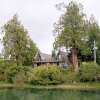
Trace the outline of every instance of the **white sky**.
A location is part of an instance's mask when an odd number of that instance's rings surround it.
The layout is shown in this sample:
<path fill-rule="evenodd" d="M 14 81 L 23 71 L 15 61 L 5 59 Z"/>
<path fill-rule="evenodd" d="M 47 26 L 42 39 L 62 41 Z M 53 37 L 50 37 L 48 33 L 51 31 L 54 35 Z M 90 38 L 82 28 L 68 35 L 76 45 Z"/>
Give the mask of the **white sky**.
<path fill-rule="evenodd" d="M 71 0 L 0 0 L 0 27 L 4 25 L 7 21 L 11 19 L 14 14 L 17 13 L 19 18 L 19 19 L 28 31 L 30 36 L 37 45 L 41 51 L 45 53 L 49 53 L 50 55 L 52 48 L 52 44 L 54 40 L 53 33 L 53 26 L 54 22 L 56 22 L 61 14 L 61 12 L 56 9 L 55 6 L 57 4 L 64 2 L 68 4 L 68 2 Z M 98 20 L 100 24 L 100 15 L 99 11 L 100 7 L 100 0 L 77 0 L 75 1 L 81 2 L 84 6 L 84 11 L 89 17 L 92 13 L 95 17 L 97 21 Z"/>

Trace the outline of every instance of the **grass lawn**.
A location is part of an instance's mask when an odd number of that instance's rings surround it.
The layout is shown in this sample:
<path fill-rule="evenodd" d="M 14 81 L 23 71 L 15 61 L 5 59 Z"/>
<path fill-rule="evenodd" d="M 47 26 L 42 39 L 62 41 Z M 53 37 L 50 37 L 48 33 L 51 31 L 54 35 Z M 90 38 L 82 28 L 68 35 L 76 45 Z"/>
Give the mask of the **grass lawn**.
<path fill-rule="evenodd" d="M 48 85 L 44 86 L 40 85 L 34 85 L 22 84 L 18 85 L 14 84 L 2 83 L 0 83 L 0 88 L 25 88 L 38 89 L 56 89 L 69 90 L 89 90 L 87 91 L 96 90 L 100 90 L 100 83 L 82 83 L 68 84 L 54 85 Z"/>

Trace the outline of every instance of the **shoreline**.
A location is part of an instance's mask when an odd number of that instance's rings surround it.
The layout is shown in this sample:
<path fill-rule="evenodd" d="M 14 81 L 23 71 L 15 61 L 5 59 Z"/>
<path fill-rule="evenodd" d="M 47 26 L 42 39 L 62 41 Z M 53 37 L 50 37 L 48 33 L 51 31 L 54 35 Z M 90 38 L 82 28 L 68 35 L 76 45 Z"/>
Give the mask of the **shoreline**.
<path fill-rule="evenodd" d="M 87 83 L 89 84 L 85 83 L 73 84 L 68 84 L 54 85 L 45 85 L 47 86 L 40 85 L 36 85 L 22 84 L 19 85 L 6 83 L 3 84 L 4 83 L 0 84 L 0 89 L 9 88 L 7 89 L 11 88 L 24 89 L 35 89 L 48 90 L 81 90 L 86 91 L 84 90 L 89 91 L 100 91 L 100 83 L 92 83 L 94 84 L 90 83 L 91 84 Z"/>

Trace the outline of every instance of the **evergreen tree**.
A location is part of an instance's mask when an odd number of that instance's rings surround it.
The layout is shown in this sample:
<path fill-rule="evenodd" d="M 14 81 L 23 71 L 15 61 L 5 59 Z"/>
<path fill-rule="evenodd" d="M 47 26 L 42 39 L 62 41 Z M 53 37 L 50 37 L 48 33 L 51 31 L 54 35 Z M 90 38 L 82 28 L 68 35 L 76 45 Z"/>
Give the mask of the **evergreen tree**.
<path fill-rule="evenodd" d="M 18 21 L 17 15 L 14 15 L 12 19 L 6 23 L 3 27 L 3 37 L 2 42 L 4 47 L 3 49 L 4 57 L 7 59 L 9 59 L 13 61 L 18 65 L 22 65 L 26 62 L 30 60 L 29 59 L 32 60 L 32 56 L 34 56 L 34 53 L 36 53 L 37 49 L 36 45 L 34 43 L 30 38 L 28 35 L 28 33 L 26 29 L 24 27 L 20 22 L 21 21 Z M 31 58 L 30 56 L 27 61 L 27 57 L 28 55 L 31 55 Z"/>
<path fill-rule="evenodd" d="M 81 5 L 71 1 L 68 6 L 65 7 L 65 13 L 61 16 L 59 21 L 56 25 L 55 30 L 55 32 L 59 33 L 58 34 L 55 41 L 55 45 L 58 46 L 65 46 L 66 48 L 70 47 L 71 48 L 72 56 L 72 63 L 74 67 L 74 70 L 77 71 L 78 71 L 78 63 L 77 50 L 79 47 L 80 46 L 85 43 L 84 42 L 82 39 L 82 38 L 86 38 L 85 33 L 85 26 L 84 28 L 85 22 L 85 15 L 82 11 L 82 7 Z"/>

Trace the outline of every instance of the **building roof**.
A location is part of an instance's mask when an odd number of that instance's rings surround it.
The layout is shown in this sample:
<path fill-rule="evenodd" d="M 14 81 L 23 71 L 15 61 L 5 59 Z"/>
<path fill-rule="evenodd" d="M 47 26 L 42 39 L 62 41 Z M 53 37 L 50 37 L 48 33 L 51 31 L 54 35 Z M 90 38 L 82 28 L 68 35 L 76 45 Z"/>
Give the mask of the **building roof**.
<path fill-rule="evenodd" d="M 35 61 L 39 61 L 52 62 L 53 60 L 53 59 L 51 55 L 44 53 L 38 52 L 35 57 L 34 59 Z"/>
<path fill-rule="evenodd" d="M 64 61 L 64 62 L 68 63 L 68 57 L 66 52 L 60 51 L 59 54 L 59 59 L 60 61 Z"/>
<path fill-rule="evenodd" d="M 58 54 L 58 59 L 53 59 L 55 58 L 51 56 L 53 55 L 45 54 L 47 53 L 38 52 L 34 58 L 34 62 L 58 62 L 56 61 L 60 62 L 69 63 L 68 61 L 68 57 L 66 53 L 67 52 L 60 51 Z"/>

